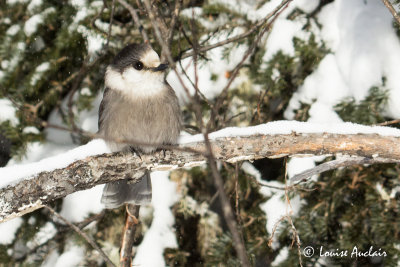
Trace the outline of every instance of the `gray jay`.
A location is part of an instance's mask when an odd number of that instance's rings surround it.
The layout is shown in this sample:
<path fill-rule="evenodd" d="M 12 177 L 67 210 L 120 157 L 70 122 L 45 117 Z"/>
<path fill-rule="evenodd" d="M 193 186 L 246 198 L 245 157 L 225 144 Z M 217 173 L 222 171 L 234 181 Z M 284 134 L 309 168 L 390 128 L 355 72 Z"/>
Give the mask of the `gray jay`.
<path fill-rule="evenodd" d="M 165 71 L 168 66 L 161 63 L 158 55 L 148 44 L 131 44 L 122 49 L 107 68 L 105 75 L 105 89 L 99 110 L 98 133 L 104 137 L 108 146 L 112 152 L 121 151 L 132 151 L 138 153 L 150 153 L 156 150 L 162 144 L 176 144 L 181 129 L 181 112 L 175 92 L 165 80 Z M 148 172 L 136 183 L 130 183 L 129 178 L 106 184 L 101 201 L 107 209 L 115 208 L 125 203 L 140 205 L 150 202 L 152 196 L 150 174 Z M 117 142 L 119 141 L 132 141 L 132 144 Z"/>

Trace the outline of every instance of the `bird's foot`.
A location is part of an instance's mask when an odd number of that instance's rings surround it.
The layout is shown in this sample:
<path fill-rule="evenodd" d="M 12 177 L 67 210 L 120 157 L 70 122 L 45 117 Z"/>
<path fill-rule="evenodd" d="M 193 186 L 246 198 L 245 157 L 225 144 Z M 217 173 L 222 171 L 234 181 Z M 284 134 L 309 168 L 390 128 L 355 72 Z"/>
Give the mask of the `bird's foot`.
<path fill-rule="evenodd" d="M 160 158 L 162 153 L 164 159 L 166 156 L 166 149 L 162 148 L 158 149 L 155 151 L 158 152 L 160 154 Z"/>
<path fill-rule="evenodd" d="M 131 146 L 130 145 L 129 150 L 132 151 L 130 152 L 135 154 L 142 160 L 141 154 L 140 154 L 138 150 Z"/>

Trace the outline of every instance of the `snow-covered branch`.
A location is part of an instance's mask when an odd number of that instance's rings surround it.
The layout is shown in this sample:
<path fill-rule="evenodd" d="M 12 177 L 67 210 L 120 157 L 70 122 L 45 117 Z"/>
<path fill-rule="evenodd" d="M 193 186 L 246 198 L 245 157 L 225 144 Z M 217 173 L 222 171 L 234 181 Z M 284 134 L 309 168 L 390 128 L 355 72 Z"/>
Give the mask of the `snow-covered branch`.
<path fill-rule="evenodd" d="M 4 177 L 11 168 L 16 169 L 30 178 L 23 178 L 16 176 L 0 188 L 0 222 L 28 213 L 41 207 L 46 204 L 79 190 L 85 190 L 97 185 L 130 177 L 134 180 L 142 176 L 146 169 L 155 170 L 169 170 L 188 167 L 198 166 L 206 162 L 205 147 L 200 135 L 183 137 L 179 148 L 165 153 L 159 152 L 152 155 L 142 155 L 141 158 L 131 154 L 116 153 L 91 156 L 81 155 L 73 161 L 74 157 L 58 156 L 58 160 L 64 159 L 65 166 L 58 165 L 55 170 L 36 168 L 36 174 L 26 174 L 27 165 L 16 166 L 0 169 L 0 175 L 3 181 L 10 177 Z M 241 128 L 229 128 L 210 134 L 213 152 L 216 159 L 232 163 L 247 160 L 253 160 L 267 157 L 274 158 L 288 156 L 311 155 L 332 155 L 339 154 L 372 158 L 389 159 L 393 162 L 400 162 L 400 130 L 386 127 L 371 127 L 344 123 L 336 125 L 329 124 L 325 125 L 293 122 L 274 122 L 253 127 Z M 29 165 L 31 167 L 37 165 L 43 166 L 54 160 L 50 159 Z M 80 147 L 75 154 L 89 149 L 90 144 Z M 91 146 L 99 147 L 98 140 L 93 140 Z"/>

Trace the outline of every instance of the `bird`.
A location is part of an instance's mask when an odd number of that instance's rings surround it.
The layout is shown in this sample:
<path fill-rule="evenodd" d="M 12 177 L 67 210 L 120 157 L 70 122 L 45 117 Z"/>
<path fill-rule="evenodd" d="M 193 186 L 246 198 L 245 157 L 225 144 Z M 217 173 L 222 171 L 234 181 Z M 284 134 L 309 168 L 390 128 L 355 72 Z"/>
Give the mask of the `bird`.
<path fill-rule="evenodd" d="M 155 52 L 149 44 L 129 44 L 121 50 L 107 67 L 104 77 L 105 88 L 99 109 L 98 134 L 103 137 L 111 152 L 121 151 L 126 152 L 134 152 L 139 155 L 152 153 L 164 145 L 175 145 L 180 134 L 182 119 L 179 102 L 174 90 L 165 80 L 165 74 L 169 64 L 161 63 L 159 55 Z M 146 172 L 135 184 L 129 177 L 122 180 L 111 182 L 105 185 L 101 200 L 106 209 L 113 209 L 125 204 L 145 205 L 151 202 L 152 194 L 150 171 Z M 120 142 L 128 141 L 133 143 Z"/>

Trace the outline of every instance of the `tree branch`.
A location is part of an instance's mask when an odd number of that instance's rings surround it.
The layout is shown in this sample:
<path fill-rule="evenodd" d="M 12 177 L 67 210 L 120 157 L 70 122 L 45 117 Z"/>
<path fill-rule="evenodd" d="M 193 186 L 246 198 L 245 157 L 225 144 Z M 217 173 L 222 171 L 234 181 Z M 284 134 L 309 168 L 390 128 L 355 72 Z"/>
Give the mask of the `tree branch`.
<path fill-rule="evenodd" d="M 399 25 L 400 25 L 400 17 L 398 13 L 396 11 L 392 5 L 389 0 L 382 0 L 382 1 L 384 4 L 388 9 L 391 13 L 394 18 Z"/>
<path fill-rule="evenodd" d="M 126 204 L 126 214 L 124 230 L 122 234 L 122 239 L 120 253 L 120 267 L 132 267 L 132 250 L 135 239 L 135 234 L 139 224 L 140 223 L 139 218 L 140 205 Z"/>
<path fill-rule="evenodd" d="M 161 152 L 154 155 L 142 155 L 142 159 L 130 154 L 119 153 L 98 155 L 79 160 L 62 169 L 57 169 L 50 172 L 42 172 L 31 178 L 0 189 L 0 222 L 6 221 L 13 218 L 33 211 L 55 200 L 77 191 L 88 189 L 97 185 L 123 179 L 128 175 L 135 181 L 144 175 L 146 169 L 154 171 L 198 166 L 204 164 L 207 159 L 203 153 L 190 152 L 193 150 L 207 152 L 203 142 L 186 144 L 182 150 L 166 151 L 165 158 Z M 326 155 L 339 154 L 372 158 L 391 159 L 391 162 L 400 162 L 400 137 L 382 136 L 375 134 L 356 134 L 350 135 L 326 133 L 302 134 L 291 134 L 258 135 L 235 137 L 227 137 L 211 140 L 213 154 L 216 159 L 232 163 L 247 160 L 253 160 L 267 157 L 274 158 L 299 155 Z"/>

